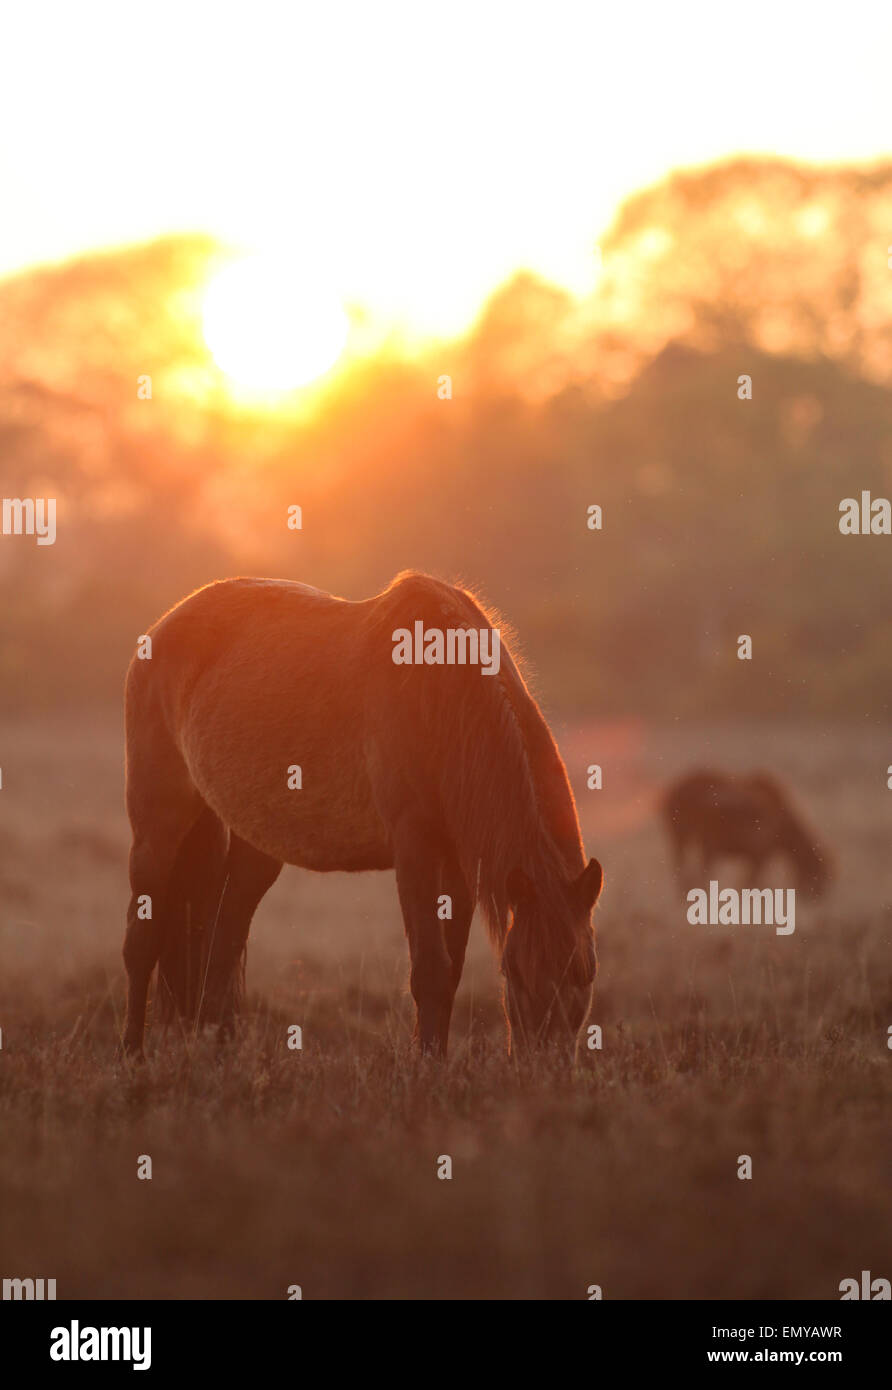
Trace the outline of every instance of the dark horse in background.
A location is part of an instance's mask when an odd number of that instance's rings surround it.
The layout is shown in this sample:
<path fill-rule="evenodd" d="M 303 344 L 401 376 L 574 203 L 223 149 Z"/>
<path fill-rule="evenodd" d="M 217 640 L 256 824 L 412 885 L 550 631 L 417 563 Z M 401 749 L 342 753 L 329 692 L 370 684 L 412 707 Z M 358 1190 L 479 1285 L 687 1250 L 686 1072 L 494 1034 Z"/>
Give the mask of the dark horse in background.
<path fill-rule="evenodd" d="M 686 774 L 667 788 L 662 798 L 662 815 L 673 850 L 678 877 L 683 883 L 693 850 L 697 871 L 708 878 L 719 858 L 736 857 L 745 860 L 749 883 L 757 883 L 770 858 L 784 855 L 795 870 L 798 889 L 812 899 L 824 892 L 832 875 L 831 855 L 795 807 L 778 780 L 767 772 L 736 776 L 709 769 Z"/>
<path fill-rule="evenodd" d="M 466 591 L 422 574 L 405 573 L 374 598 L 352 603 L 290 581 L 239 578 L 211 584 L 182 601 L 151 628 L 151 658 L 132 660 L 126 686 L 127 806 L 133 833 L 130 866 L 131 897 L 124 951 L 129 987 L 124 1047 L 141 1056 L 150 977 L 159 964 L 160 994 L 183 1020 L 232 1026 L 239 1002 L 245 947 L 253 912 L 286 863 L 317 871 L 395 870 L 411 961 L 410 983 L 417 1010 L 416 1035 L 423 1051 L 444 1054 L 474 907 L 480 903 L 504 973 L 510 1044 L 573 1040 L 588 1015 L 597 962 L 591 916 L 603 882 L 600 864 L 584 857 L 576 807 L 563 763 L 545 720 L 503 644 L 499 674 L 484 674 L 480 665 L 395 665 L 394 638 L 397 629 L 493 629 L 494 621 Z M 451 898 L 451 917 L 444 914 L 443 894 Z"/>

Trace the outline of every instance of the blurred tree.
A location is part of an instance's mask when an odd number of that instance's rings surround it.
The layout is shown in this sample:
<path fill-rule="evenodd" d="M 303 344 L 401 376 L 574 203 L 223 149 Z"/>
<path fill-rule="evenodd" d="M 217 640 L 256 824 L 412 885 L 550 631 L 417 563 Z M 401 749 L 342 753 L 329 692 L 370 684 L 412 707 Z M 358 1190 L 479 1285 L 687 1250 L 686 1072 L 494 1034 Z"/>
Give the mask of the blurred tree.
<path fill-rule="evenodd" d="M 0 487 L 4 496 L 57 496 L 57 545 L 38 548 L 26 537 L 0 537 L 0 701 L 8 707 L 77 699 L 116 701 L 134 639 L 168 605 L 200 583 L 239 571 L 294 576 L 357 598 L 384 586 L 397 570 L 414 565 L 478 586 L 517 628 L 546 702 L 574 713 L 888 713 L 887 631 L 876 619 L 877 596 L 886 592 L 889 538 L 840 536 L 837 507 L 844 496 L 892 496 L 892 297 L 886 247 L 892 239 L 892 164 L 871 171 L 809 168 L 759 158 L 679 174 L 629 200 L 603 242 L 603 277 L 597 294 L 582 303 L 524 273 L 496 292 L 467 337 L 408 360 L 384 349 L 331 382 L 314 413 L 236 409 L 200 338 L 200 290 L 224 252 L 207 238 L 174 238 L 39 269 L 0 284 Z M 453 400 L 438 400 L 435 383 L 445 369 L 454 376 Z M 736 637 L 754 636 L 755 660 L 737 662 Z M 593 502 L 604 508 L 603 531 L 589 532 L 585 516 Z M 153 375 L 152 402 L 137 399 L 136 377 Z M 743 372 L 753 378 L 753 400 L 739 400 L 736 381 Z M 286 528 L 287 507 L 303 507 L 303 530 Z"/>

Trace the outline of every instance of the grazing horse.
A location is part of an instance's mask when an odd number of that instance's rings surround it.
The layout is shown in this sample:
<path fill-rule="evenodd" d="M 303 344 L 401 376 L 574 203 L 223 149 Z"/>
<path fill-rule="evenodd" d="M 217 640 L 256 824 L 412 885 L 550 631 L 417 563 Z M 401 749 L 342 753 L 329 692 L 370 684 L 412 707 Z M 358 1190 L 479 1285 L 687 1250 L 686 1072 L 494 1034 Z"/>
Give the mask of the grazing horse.
<path fill-rule="evenodd" d="M 149 981 L 157 963 L 161 994 L 183 1019 L 232 1027 L 239 1000 L 244 953 L 252 914 L 285 863 L 323 872 L 394 869 L 410 955 L 417 1038 L 423 1052 L 444 1054 L 473 911 L 478 902 L 501 960 L 509 1046 L 573 1040 L 587 1017 L 597 963 L 591 915 L 604 879 L 597 860 L 585 861 L 574 798 L 552 734 L 489 615 L 468 592 L 423 574 L 407 572 L 376 597 L 353 603 L 294 582 L 243 577 L 209 584 L 176 605 L 149 630 L 150 644 L 131 661 L 126 684 L 127 807 L 133 834 L 130 862 L 131 899 L 123 953 L 129 980 L 124 1051 L 141 1057 Z M 501 658 L 471 665 L 477 645 Z M 447 636 L 453 660 L 443 657 Z"/>
<path fill-rule="evenodd" d="M 737 855 L 746 861 L 750 882 L 757 883 L 767 861 L 774 855 L 786 856 L 795 870 L 798 888 L 808 897 L 818 897 L 826 888 L 832 873 L 830 854 L 796 810 L 778 780 L 770 774 L 730 775 L 715 771 L 697 771 L 677 780 L 665 791 L 660 808 L 673 849 L 679 882 L 684 882 L 689 847 L 696 851 L 700 872 L 708 877 L 716 860 Z"/>

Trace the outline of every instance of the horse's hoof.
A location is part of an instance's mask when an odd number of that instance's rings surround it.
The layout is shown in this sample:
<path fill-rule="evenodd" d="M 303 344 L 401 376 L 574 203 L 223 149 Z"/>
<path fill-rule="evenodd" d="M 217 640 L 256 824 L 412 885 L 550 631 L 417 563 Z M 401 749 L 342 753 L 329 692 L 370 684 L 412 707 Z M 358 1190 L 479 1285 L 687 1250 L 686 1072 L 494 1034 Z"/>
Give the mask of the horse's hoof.
<path fill-rule="evenodd" d="M 118 1046 L 116 1053 L 117 1060 L 137 1064 L 145 1063 L 145 1056 L 142 1044 L 130 1042 L 126 1039 L 122 1039 Z"/>

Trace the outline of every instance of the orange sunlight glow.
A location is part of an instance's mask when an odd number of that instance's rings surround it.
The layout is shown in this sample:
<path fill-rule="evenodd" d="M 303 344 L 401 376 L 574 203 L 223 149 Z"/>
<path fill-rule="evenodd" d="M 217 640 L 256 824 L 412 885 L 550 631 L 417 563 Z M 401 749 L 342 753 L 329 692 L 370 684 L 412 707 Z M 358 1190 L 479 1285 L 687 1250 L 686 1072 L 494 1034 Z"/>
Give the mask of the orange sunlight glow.
<path fill-rule="evenodd" d="M 337 362 L 345 346 L 351 324 L 336 295 L 314 280 L 306 279 L 288 263 L 255 257 L 230 264 L 209 283 L 203 303 L 203 330 L 206 343 L 218 367 L 236 387 L 261 392 L 292 391 L 321 377 Z"/>

